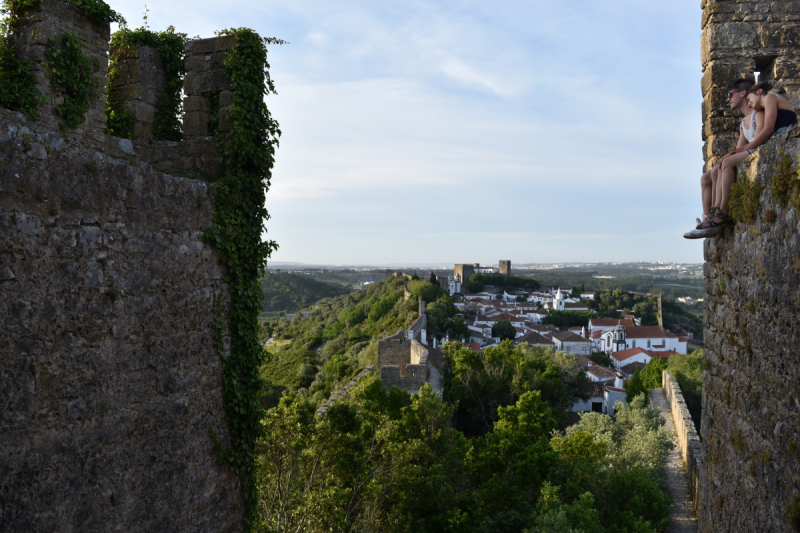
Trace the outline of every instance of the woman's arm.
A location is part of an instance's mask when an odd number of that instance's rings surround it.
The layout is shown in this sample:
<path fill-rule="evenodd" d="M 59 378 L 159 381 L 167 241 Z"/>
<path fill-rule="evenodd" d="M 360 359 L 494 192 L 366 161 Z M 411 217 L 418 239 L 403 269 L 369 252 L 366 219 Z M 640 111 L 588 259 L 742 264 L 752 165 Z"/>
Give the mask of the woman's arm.
<path fill-rule="evenodd" d="M 764 107 L 765 107 L 762 119 L 762 124 L 759 128 L 754 139 L 742 149 L 747 150 L 756 148 L 765 143 L 774 132 L 774 127 L 777 117 L 778 105 L 777 96 L 770 94 L 763 97 Z M 758 120 L 758 116 L 755 118 Z"/>

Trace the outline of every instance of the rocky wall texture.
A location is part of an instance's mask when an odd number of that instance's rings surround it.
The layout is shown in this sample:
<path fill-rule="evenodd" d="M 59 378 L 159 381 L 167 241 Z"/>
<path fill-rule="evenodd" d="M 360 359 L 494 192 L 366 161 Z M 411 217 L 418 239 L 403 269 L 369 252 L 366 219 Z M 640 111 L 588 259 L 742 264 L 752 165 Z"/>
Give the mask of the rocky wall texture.
<path fill-rule="evenodd" d="M 662 376 L 662 388 L 666 399 L 669 404 L 675 430 L 678 447 L 685 465 L 689 491 L 695 510 L 700 509 L 701 505 L 699 501 L 700 487 L 699 476 L 703 466 L 703 462 L 700 441 L 689 411 L 677 382 L 669 371 L 663 371 Z"/>
<path fill-rule="evenodd" d="M 226 289 L 215 252 L 202 242 L 203 231 L 212 224 L 212 188 L 201 181 L 163 175 L 131 159 L 120 159 L 73 144 L 57 133 L 42 133 L 42 124 L 26 124 L 20 115 L 2 111 L 0 119 L 0 419 L 0 531 L 241 531 L 243 503 L 237 477 L 217 462 L 209 432 L 212 424 L 226 437 L 227 425 L 223 409 L 220 357 L 212 347 L 211 329 L 214 297 L 226 302 Z"/>
<path fill-rule="evenodd" d="M 729 83 L 738 78 L 754 78 L 756 71 L 760 73 L 758 81 L 768 80 L 781 83 L 787 97 L 791 99 L 796 107 L 800 106 L 800 0 L 702 0 L 703 11 L 701 25 L 703 31 L 701 43 L 703 74 L 701 86 L 704 100 L 702 107 L 703 124 L 702 137 L 705 142 L 703 153 L 707 169 L 711 168 L 720 157 L 735 147 L 741 113 L 731 111 L 726 100 Z"/>
<path fill-rule="evenodd" d="M 739 166 L 740 180 L 752 180 L 764 185 L 755 223 L 739 223 L 719 236 L 705 241 L 705 348 L 703 385 L 702 442 L 703 462 L 700 466 L 700 505 L 698 519 L 702 531 L 751 532 L 755 531 L 788 532 L 800 529 L 800 468 L 798 450 L 800 438 L 800 339 L 800 212 L 794 206 L 782 207 L 773 201 L 772 190 L 778 165 L 786 154 L 795 166 L 800 148 L 800 129 L 794 129 L 775 137 Z"/>

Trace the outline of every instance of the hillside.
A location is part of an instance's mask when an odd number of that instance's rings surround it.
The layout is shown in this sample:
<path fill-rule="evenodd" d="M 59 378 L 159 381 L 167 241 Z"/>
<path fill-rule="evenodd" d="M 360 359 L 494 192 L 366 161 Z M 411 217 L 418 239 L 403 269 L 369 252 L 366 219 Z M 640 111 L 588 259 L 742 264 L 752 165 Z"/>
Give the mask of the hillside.
<path fill-rule="evenodd" d="M 351 290 L 347 287 L 334 285 L 334 284 L 317 281 L 306 276 L 280 272 L 274 273 L 270 272 L 264 275 L 261 281 L 262 290 L 264 294 L 262 302 L 262 306 L 265 312 L 295 311 L 307 307 L 312 303 L 324 298 L 330 298 L 346 294 Z"/>

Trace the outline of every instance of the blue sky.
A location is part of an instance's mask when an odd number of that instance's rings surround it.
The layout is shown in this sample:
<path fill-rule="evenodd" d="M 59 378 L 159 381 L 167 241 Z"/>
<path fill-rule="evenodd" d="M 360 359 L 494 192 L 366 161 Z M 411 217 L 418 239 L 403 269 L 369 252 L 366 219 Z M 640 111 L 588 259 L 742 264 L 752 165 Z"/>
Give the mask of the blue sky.
<path fill-rule="evenodd" d="M 335 264 L 358 264 L 496 262 L 501 256 L 515 263 L 585 261 L 702 261 L 701 242 L 681 238 L 700 211 L 698 180 L 701 170 L 700 15 L 698 1 L 644 2 L 640 0 L 487 2 L 290 1 L 220 3 L 200 1 L 150 5 L 149 26 L 156 30 L 173 23 L 180 32 L 208 37 L 218 28 L 246 26 L 292 43 L 270 49 L 271 72 L 279 93 L 266 99 L 283 132 L 267 203 L 269 236 L 280 244 L 274 260 Z M 126 1 L 111 4 L 137 27 L 145 5 Z"/>

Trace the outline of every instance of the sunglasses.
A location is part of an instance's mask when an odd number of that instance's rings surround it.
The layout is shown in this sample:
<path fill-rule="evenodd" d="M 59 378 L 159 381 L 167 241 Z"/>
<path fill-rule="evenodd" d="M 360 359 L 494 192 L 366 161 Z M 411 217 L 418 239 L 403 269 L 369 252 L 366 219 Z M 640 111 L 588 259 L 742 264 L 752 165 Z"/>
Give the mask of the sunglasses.
<path fill-rule="evenodd" d="M 727 99 L 731 99 L 732 97 L 732 95 L 742 92 L 746 91 L 744 90 L 737 90 L 733 91 L 728 91 L 727 94 Z"/>

